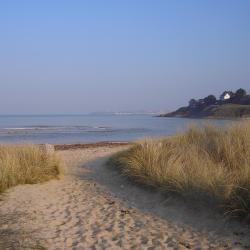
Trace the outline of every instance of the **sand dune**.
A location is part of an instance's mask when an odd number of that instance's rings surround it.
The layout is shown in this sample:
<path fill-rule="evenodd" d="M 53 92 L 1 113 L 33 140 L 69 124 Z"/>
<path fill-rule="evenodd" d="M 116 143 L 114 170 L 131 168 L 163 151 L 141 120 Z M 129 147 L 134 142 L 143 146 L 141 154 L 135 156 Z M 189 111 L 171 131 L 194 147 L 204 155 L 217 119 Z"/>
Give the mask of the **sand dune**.
<path fill-rule="evenodd" d="M 0 249 L 109 249 L 239 249 L 250 248 L 250 232 L 249 228 L 238 223 L 227 220 L 211 209 L 191 205 L 179 200 L 163 196 L 156 192 L 135 185 L 115 171 L 105 166 L 107 156 L 125 147 L 121 146 L 112 148 L 104 147 L 62 151 L 57 152 L 65 160 L 66 174 L 61 180 L 55 180 L 42 184 L 19 186 L 11 189 L 1 197 L 0 206 Z"/>

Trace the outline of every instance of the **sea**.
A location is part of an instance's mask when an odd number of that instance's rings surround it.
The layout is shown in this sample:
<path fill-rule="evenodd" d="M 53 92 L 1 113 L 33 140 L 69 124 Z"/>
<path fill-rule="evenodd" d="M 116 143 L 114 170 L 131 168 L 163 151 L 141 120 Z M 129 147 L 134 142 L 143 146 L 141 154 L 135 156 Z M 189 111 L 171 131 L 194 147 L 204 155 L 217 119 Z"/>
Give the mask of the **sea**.
<path fill-rule="evenodd" d="M 103 115 L 92 114 L 88 115 L 0 115 L 0 143 L 37 143 L 64 144 L 87 143 L 106 141 L 130 141 L 147 138 L 167 136 L 184 130 L 192 124 L 196 124 L 200 126 L 206 123 L 214 124 L 220 126 L 225 126 L 233 121 L 227 120 L 214 120 L 179 118 L 172 118 L 156 117 L 150 114 L 117 114 Z"/>

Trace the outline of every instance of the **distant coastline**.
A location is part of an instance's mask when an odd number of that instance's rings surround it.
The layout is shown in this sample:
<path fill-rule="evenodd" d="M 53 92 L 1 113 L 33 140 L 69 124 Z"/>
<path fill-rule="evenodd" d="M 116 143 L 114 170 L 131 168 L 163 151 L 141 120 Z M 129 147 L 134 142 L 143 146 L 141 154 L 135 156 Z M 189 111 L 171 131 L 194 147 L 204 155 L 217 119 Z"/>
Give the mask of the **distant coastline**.
<path fill-rule="evenodd" d="M 220 96 L 218 101 L 214 95 L 207 96 L 203 99 L 195 100 L 196 99 L 191 99 L 188 106 L 182 107 L 172 112 L 159 115 L 158 117 L 168 117 L 191 118 L 205 118 L 222 119 L 245 118 L 250 118 L 250 95 L 248 95 L 244 89 L 238 89 L 235 93 L 231 91 L 224 91 Z"/>

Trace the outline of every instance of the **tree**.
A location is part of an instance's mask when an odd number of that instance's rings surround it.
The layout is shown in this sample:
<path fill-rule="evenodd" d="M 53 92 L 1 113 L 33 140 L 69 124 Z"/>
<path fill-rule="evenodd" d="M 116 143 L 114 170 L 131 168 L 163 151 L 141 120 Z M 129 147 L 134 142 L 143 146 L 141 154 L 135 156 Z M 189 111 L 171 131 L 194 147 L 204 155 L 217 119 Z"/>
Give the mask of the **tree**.
<path fill-rule="evenodd" d="M 214 95 L 211 95 L 207 96 L 205 99 L 204 97 L 204 102 L 206 106 L 212 105 L 216 103 L 216 97 Z"/>
<path fill-rule="evenodd" d="M 246 95 L 241 98 L 239 103 L 243 105 L 250 105 L 250 95 Z"/>
<path fill-rule="evenodd" d="M 246 90 L 245 90 L 241 88 L 237 90 L 235 94 L 235 95 L 237 98 L 241 98 L 245 96 L 246 94 Z"/>
<path fill-rule="evenodd" d="M 195 99 L 191 99 L 189 102 L 189 107 L 195 107 L 197 105 L 197 101 Z"/>

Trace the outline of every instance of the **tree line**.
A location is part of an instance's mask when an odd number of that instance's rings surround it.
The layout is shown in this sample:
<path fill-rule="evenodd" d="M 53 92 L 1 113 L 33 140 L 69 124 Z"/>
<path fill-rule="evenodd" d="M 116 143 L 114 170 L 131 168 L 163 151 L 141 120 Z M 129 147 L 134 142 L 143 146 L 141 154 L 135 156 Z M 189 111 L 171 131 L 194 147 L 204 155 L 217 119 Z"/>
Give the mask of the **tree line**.
<path fill-rule="evenodd" d="M 202 109 L 208 106 L 213 105 L 220 105 L 228 103 L 234 104 L 249 105 L 250 105 L 250 95 L 247 95 L 247 93 L 245 89 L 239 88 L 236 92 L 230 91 L 225 91 L 221 94 L 219 99 L 217 101 L 217 98 L 213 95 L 209 95 L 206 97 L 202 99 L 197 100 L 195 99 L 191 99 L 189 102 L 189 108 L 194 109 Z M 228 98 L 229 95 L 229 99 L 225 99 L 226 94 Z"/>

